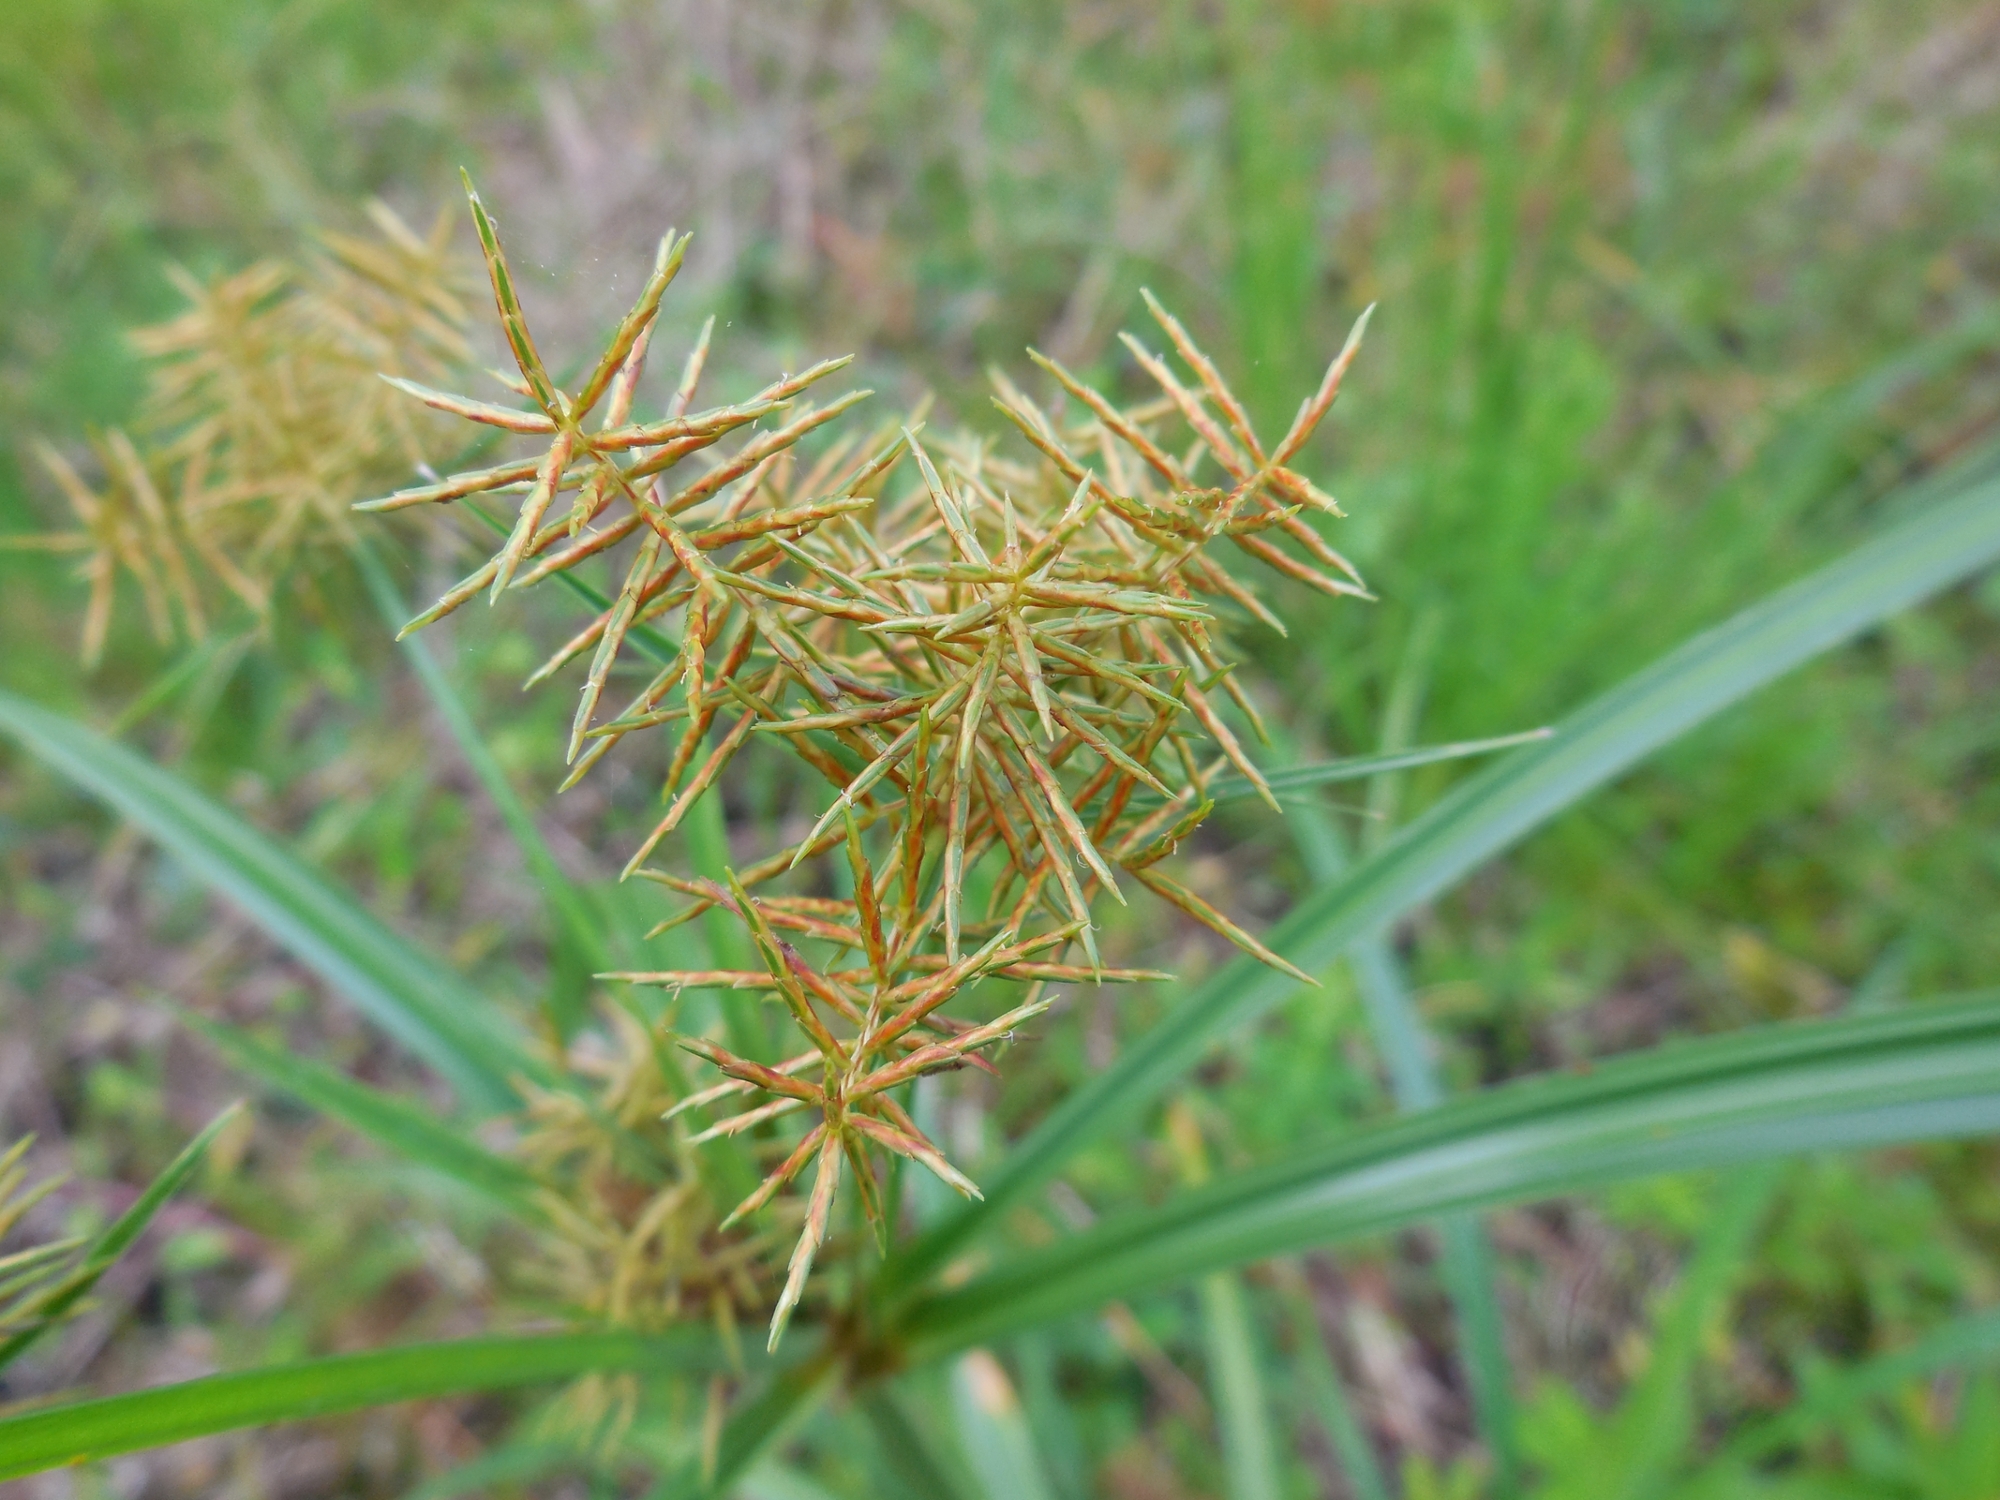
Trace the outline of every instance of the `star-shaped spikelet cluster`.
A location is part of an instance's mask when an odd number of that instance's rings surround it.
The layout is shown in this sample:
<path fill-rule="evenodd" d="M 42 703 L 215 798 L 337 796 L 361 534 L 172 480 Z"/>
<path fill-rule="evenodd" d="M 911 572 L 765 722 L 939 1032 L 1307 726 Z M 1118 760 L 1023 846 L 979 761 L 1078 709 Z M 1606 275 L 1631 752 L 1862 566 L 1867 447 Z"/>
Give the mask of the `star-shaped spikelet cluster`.
<path fill-rule="evenodd" d="M 80 573 L 89 586 L 82 655 L 93 666 L 104 651 L 120 575 L 135 581 L 155 638 L 197 637 L 233 606 L 261 619 L 277 584 L 303 553 L 351 534 L 350 502 L 388 475 L 425 461 L 438 423 L 377 380 L 378 371 L 430 374 L 466 360 L 465 315 L 443 217 L 428 236 L 417 235 L 384 205 L 370 204 L 374 238 L 321 234 L 318 251 L 298 264 L 268 261 L 204 282 L 177 270 L 172 276 L 188 303 L 180 315 L 132 335 L 148 366 L 148 392 L 133 431 L 115 430 L 92 441 L 101 481 L 94 485 L 56 448 L 40 444 L 39 456 L 78 519 L 77 529 L 56 535 L 0 538 L 0 546 L 82 554 Z"/>
<path fill-rule="evenodd" d="M 892 1096 L 921 1072 L 988 1063 L 980 1054 L 1043 1009 L 1049 981 L 1154 977 L 1104 968 L 1093 937 L 1091 903 L 1129 877 L 1269 964 L 1306 978 L 1159 866 L 1211 811 L 1218 777 L 1272 796 L 1227 717 L 1262 728 L 1225 647 L 1223 621 L 1243 614 L 1282 631 L 1280 618 L 1222 559 L 1232 555 L 1332 595 L 1368 597 L 1358 574 L 1315 529 L 1340 507 L 1293 465 L 1333 401 L 1360 342 L 1360 324 L 1280 440 L 1266 446 L 1206 354 L 1149 295 L 1149 307 L 1189 378 L 1136 340 L 1126 341 L 1160 397 L 1126 408 L 1036 354 L 1065 393 L 1074 416 L 1053 416 L 999 376 L 996 402 L 1031 446 L 1016 460 L 967 435 L 930 438 L 913 418 L 862 442 L 847 436 L 807 465 L 793 445 L 867 393 L 794 413 L 800 392 L 847 362 L 829 360 L 733 406 L 691 410 L 709 343 L 705 329 L 663 418 L 634 418 L 634 393 L 661 302 L 687 241 L 664 239 L 644 293 L 576 392 L 556 389 L 529 334 L 493 224 L 475 195 L 472 206 L 526 407 L 505 407 L 403 385 L 427 404 L 536 441 L 541 452 L 375 501 L 384 510 L 504 492 L 521 496 L 504 545 L 412 627 L 487 591 L 531 584 L 625 543 L 618 594 L 534 675 L 537 682 L 589 657 L 568 749 L 572 784 L 627 734 L 667 727 L 676 737 L 662 793 L 667 809 L 626 868 L 693 899 L 667 926 L 722 906 L 747 925 L 762 965 L 749 971 L 651 971 L 606 977 L 671 986 L 753 991 L 781 1002 L 807 1049 L 769 1064 L 689 1041 L 728 1081 L 682 1101 L 675 1113 L 766 1095 L 701 1138 L 799 1118 L 811 1123 L 735 1217 L 757 1210 L 812 1167 L 804 1232 L 772 1328 L 781 1332 L 824 1234 L 844 1162 L 868 1217 L 886 1235 L 873 1161 L 898 1154 L 973 1192 Z M 715 886 L 648 867 L 647 861 L 734 758 L 757 741 L 791 750 L 827 787 L 825 812 L 804 837 Z M 614 715 L 599 712 L 611 668 L 642 627 L 679 630 L 671 659 Z M 1030 984 L 1028 998 L 983 1024 L 945 1012 L 986 978 Z M 843 849 L 852 897 L 788 894 L 787 871 Z M 748 439 L 687 481 L 677 466 L 756 423 Z"/>

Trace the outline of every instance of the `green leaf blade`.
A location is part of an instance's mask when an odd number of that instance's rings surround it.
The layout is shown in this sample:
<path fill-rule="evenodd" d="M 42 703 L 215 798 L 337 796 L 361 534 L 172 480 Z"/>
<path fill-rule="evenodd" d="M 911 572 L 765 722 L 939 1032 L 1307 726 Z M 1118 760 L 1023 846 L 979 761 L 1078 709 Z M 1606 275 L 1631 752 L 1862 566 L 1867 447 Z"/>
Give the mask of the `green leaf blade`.
<path fill-rule="evenodd" d="M 1245 1290 L 1238 1276 L 1224 1270 L 1202 1278 L 1200 1294 L 1211 1390 L 1221 1441 L 1227 1500 L 1282 1500 L 1280 1450 L 1273 1424 L 1254 1321 Z"/>
<path fill-rule="evenodd" d="M 479 731 L 465 703 L 422 638 L 412 635 L 401 644 L 422 686 L 530 867 L 560 932 L 591 962 L 602 967 L 611 949 L 602 922 L 555 859 L 533 817 Z M 363 539 L 357 541 L 352 553 L 383 619 L 394 629 L 408 612 L 377 550 Z"/>
<path fill-rule="evenodd" d="M 2000 993 L 1876 1017 L 1781 1025 L 1655 1049 L 1584 1072 L 1526 1080 L 1299 1153 L 1031 1253 L 915 1306 L 904 1323 L 911 1358 L 939 1355 L 1108 1300 L 1225 1267 L 1395 1228 L 1446 1212 L 1528 1201 L 1640 1176 L 1803 1153 L 2000 1131 Z"/>
<path fill-rule="evenodd" d="M 1024 1410 L 1002 1366 L 988 1351 L 974 1350 L 955 1361 L 951 1376 L 951 1406 L 958 1439 L 967 1467 L 986 1500 L 1053 1500 L 1053 1495 Z"/>
<path fill-rule="evenodd" d="M 203 1036 L 235 1066 L 372 1139 L 403 1158 L 443 1174 L 471 1188 L 513 1214 L 533 1223 L 546 1218 L 537 1198 L 543 1185 L 520 1164 L 492 1153 L 414 1103 L 370 1087 L 317 1062 L 271 1048 L 235 1030 L 192 1016 L 183 1016 L 184 1022 Z"/>
<path fill-rule="evenodd" d="M 1265 778 L 1272 793 L 1282 801 L 1300 796 L 1320 786 L 1367 779 L 1403 770 L 1488 755 L 1549 739 L 1554 731 L 1547 727 L 1518 733 L 1469 741 L 1422 746 L 1330 761 L 1297 764 L 1268 771 Z M 1231 772 L 1209 778 L 1203 793 L 1216 803 L 1262 798 L 1256 786 L 1240 774 Z M 1165 801 L 1157 793 L 1141 791 L 1132 798 L 1133 807 L 1157 807 Z"/>
<path fill-rule="evenodd" d="M 676 1369 L 708 1366 L 711 1349 L 705 1331 L 692 1329 L 670 1335 L 594 1332 L 476 1338 L 319 1359 L 222 1375 L 0 1419 L 0 1481 L 221 1432 L 330 1415 L 413 1399 L 536 1384 L 598 1370 Z"/>
<path fill-rule="evenodd" d="M 0 729 L 55 771 L 149 834 L 203 882 L 224 896 L 377 1024 L 450 1081 L 466 1103 L 496 1109 L 517 1102 L 510 1078 L 543 1072 L 489 1002 L 463 979 L 392 932 L 350 896 L 270 839 L 166 769 L 58 714 L 0 690 Z"/>

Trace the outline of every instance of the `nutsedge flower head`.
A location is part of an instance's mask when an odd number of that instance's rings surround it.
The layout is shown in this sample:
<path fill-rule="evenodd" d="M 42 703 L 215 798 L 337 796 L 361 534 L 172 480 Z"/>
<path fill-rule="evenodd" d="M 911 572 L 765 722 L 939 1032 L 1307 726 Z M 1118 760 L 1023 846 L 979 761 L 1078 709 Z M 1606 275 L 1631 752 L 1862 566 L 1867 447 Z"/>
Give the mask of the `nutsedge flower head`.
<path fill-rule="evenodd" d="M 616 981 L 753 993 L 779 1002 L 805 1050 L 765 1063 L 696 1037 L 681 1042 L 726 1080 L 679 1100 L 668 1117 L 745 1102 L 693 1138 L 708 1141 L 795 1118 L 805 1127 L 784 1159 L 722 1223 L 727 1228 L 801 1184 L 805 1218 L 770 1328 L 774 1345 L 801 1296 L 845 1172 L 877 1237 L 888 1236 L 878 1163 L 903 1156 L 976 1195 L 895 1098 L 898 1087 L 931 1070 L 992 1065 L 983 1054 L 1048 1007 L 1047 983 L 1159 977 L 1105 967 L 1093 936 L 1092 901 L 1122 900 L 1121 873 L 1272 966 L 1308 978 L 1159 867 L 1210 813 L 1216 778 L 1240 777 L 1277 805 L 1225 714 L 1224 697 L 1258 735 L 1262 725 L 1225 648 L 1224 617 L 1237 611 L 1282 631 L 1281 619 L 1218 559 L 1226 549 L 1332 596 L 1368 598 L 1359 574 L 1315 529 L 1340 506 L 1292 465 L 1326 413 L 1359 346 L 1365 316 L 1282 438 L 1267 447 L 1206 353 L 1148 293 L 1147 306 L 1192 380 L 1133 338 L 1125 342 L 1162 394 L 1148 405 L 1121 407 L 1052 360 L 1033 355 L 1083 414 L 1061 422 L 996 375 L 996 404 L 1031 447 L 1020 461 L 964 434 L 930 438 L 914 416 L 803 462 L 795 445 L 869 394 L 798 406 L 804 392 L 848 363 L 834 359 L 772 382 L 745 403 L 696 410 L 713 322 L 702 331 L 664 414 L 641 418 L 633 409 L 663 295 L 680 267 L 688 240 L 664 237 L 641 295 L 574 392 L 558 388 L 535 345 L 494 223 L 474 192 L 472 212 L 516 372 L 501 378 L 519 404 L 493 403 L 395 381 L 425 405 L 537 443 L 537 454 L 449 476 L 360 507 L 389 511 L 507 494 L 521 497 L 496 553 L 410 625 L 423 626 L 473 599 L 538 583 L 625 543 L 622 585 L 530 682 L 589 658 L 567 749 L 572 785 L 628 735 L 664 728 L 676 736 L 662 790 L 667 809 L 625 868 L 692 899 L 674 921 L 723 907 L 748 929 L 758 969 L 623 971 Z M 826 810 L 806 835 L 718 884 L 684 879 L 647 863 L 734 758 L 757 740 L 789 749 L 829 788 Z M 946 1012 L 984 978 L 1027 984 L 1026 998 L 983 1024 Z M 601 701 L 614 664 L 637 646 L 661 656 L 645 687 L 607 718 Z M 786 873 L 823 855 L 841 859 L 848 896 L 788 894 Z M 737 449 L 685 479 L 688 462 L 748 428 Z M 980 910 L 967 900 L 975 870 L 987 895 Z"/>

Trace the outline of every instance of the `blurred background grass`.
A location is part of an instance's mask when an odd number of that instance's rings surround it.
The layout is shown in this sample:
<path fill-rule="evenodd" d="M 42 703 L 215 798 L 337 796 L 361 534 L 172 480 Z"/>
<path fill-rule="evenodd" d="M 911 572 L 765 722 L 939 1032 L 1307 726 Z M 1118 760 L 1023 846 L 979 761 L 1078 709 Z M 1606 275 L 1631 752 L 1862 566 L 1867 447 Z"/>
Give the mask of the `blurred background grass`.
<path fill-rule="evenodd" d="M 1957 0 L 1489 4 L 1476 0 L 832 3 L 12 0 L 0 22 L 0 532 L 48 528 L 62 509 L 26 446 L 131 418 L 144 378 L 124 332 L 176 310 L 167 267 L 227 271 L 355 222 L 369 194 L 425 224 L 469 164 L 505 225 L 543 346 L 581 358 L 632 293 L 666 224 L 697 232 L 667 326 L 685 335 L 715 311 L 725 376 L 857 349 L 869 383 L 984 425 L 983 366 L 1022 375 L 1029 342 L 1114 386 L 1132 374 L 1113 337 L 1151 285 L 1210 343 L 1264 420 L 1281 422 L 1365 304 L 1380 303 L 1365 351 L 1309 467 L 1352 513 L 1342 535 L 1382 602 L 1337 608 L 1299 588 L 1279 605 L 1293 633 L 1246 637 L 1266 699 L 1303 755 L 1498 733 L 1539 724 L 1863 533 L 1885 495 L 1939 468 L 1985 463 L 2000 405 L 2000 7 Z M 1785 682 L 1532 841 L 1399 935 L 1457 1088 L 1698 1030 L 1991 983 L 2000 972 L 2000 584 L 1990 579 Z M 61 1141 L 82 1173 L 131 1178 L 166 1149 L 153 1126 L 202 1118 L 229 1081 L 143 1002 L 161 992 L 294 1035 L 371 1077 L 402 1067 L 245 931 L 15 758 L 0 762 L 0 1114 Z M 536 893 L 350 578 L 304 578 L 269 640 L 204 665 L 135 732 L 349 878 L 496 988 L 529 994 L 544 966 Z M 190 1224 L 97 1340 L 35 1378 L 130 1381 L 220 1360 L 471 1326 L 487 1291 L 449 1249 L 398 1220 L 330 1133 L 262 1124 L 259 1170 L 229 1187 L 230 1224 Z M 1853 1355 L 2000 1292 L 2000 1200 L 1990 1148 L 1966 1146 L 1790 1169 L 1700 1367 L 1703 1408 L 1724 1416 L 1774 1399 L 1801 1350 Z M 1708 1219 L 1707 1185 L 1680 1183 L 1495 1220 L 1516 1369 L 1604 1404 L 1645 1360 L 1648 1303 Z M 1383 1454 L 1446 1469 L 1470 1450 L 1467 1404 L 1422 1236 L 1314 1267 L 1320 1312 Z M 1384 1107 L 1353 997 L 1337 987 L 1276 1017 L 1205 1071 L 1197 1107 L 1227 1160 Z M 1105 1494 L 1199 1494 L 1219 1484 L 1205 1417 L 1088 1329 L 1048 1356 Z M 0 553 L 0 683 L 106 723 L 180 660 L 126 618 L 95 677 L 74 667 L 80 592 L 46 556 Z M 515 687 L 563 628 L 554 610 L 521 606 L 443 643 L 500 760 L 537 808 L 549 801 L 562 700 Z M 1086 1002 L 1003 1091 L 962 1101 L 961 1144 L 974 1156 L 1144 1024 L 1157 996 Z M 356 1459 L 358 1422 L 295 1484 L 261 1463 L 272 1493 L 380 1492 L 479 1443 L 477 1403 L 445 1419 L 372 1418 L 390 1457 Z M 1282 827 L 1247 809 L 1203 848 L 1197 883 L 1268 917 L 1306 881 Z M 1829 1472 L 1928 1496 L 1921 1456 L 1986 1399 L 1945 1393 L 1882 1417 L 1885 1447 L 1832 1453 Z M 630 776 L 547 810 L 558 857 L 590 876 L 616 868 L 604 831 L 646 796 Z M 1165 1152 L 1090 1156 L 1072 1179 L 1086 1197 L 1173 1175 Z M 1153 926 L 1113 934 L 1192 975 L 1215 960 L 1206 942 Z M 1189 1307 L 1140 1308 L 1145 1339 L 1198 1362 Z M 1417 810 L 1449 781 L 1445 768 L 1410 778 L 1391 817 Z M 749 778 L 728 789 L 732 819 L 780 814 Z M 1544 1446 L 1567 1441 L 1554 1397 L 1532 1408 Z"/>

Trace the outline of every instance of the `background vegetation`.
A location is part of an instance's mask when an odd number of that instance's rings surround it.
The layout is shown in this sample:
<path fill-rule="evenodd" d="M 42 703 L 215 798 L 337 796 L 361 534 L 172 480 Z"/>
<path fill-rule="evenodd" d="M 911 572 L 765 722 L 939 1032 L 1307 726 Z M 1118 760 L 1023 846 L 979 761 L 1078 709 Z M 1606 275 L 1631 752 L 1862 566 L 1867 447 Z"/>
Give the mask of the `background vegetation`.
<path fill-rule="evenodd" d="M 1262 420 L 1280 424 L 1364 304 L 1381 307 L 1313 466 L 1354 517 L 1343 537 L 1382 599 L 1366 609 L 1286 594 L 1290 637 L 1255 636 L 1264 702 L 1301 758 L 1541 725 L 1865 534 L 1910 481 L 1981 457 L 2000 409 L 2000 11 L 1978 4 L 1231 3 L 386 5 L 377 0 L 16 0 L 0 30 L 0 532 L 47 530 L 63 508 L 27 452 L 133 416 L 143 375 L 125 331 L 178 310 L 169 265 L 211 275 L 356 224 L 371 193 L 426 224 L 468 162 L 503 215 L 538 331 L 556 362 L 589 359 L 672 222 L 697 233 L 667 314 L 680 341 L 715 311 L 722 389 L 855 347 L 873 383 L 986 423 L 981 370 L 1031 343 L 1115 387 L 1141 284 L 1156 288 L 1224 359 Z M 1692 1034 L 1990 985 L 2000 973 L 2000 586 L 1989 575 L 1808 668 L 1690 737 L 1401 926 L 1393 941 L 1452 1092 Z M 2000 1157 L 1976 1141 L 1647 1183 L 1488 1218 L 1527 1481 L 1548 1494 L 1698 1492 L 1731 1439 L 1838 1364 L 1935 1336 L 2000 1301 Z M 75 666 L 82 591 L 43 555 L 0 553 L 0 686 L 116 730 L 309 856 L 489 990 L 524 1001 L 574 981 L 499 813 L 344 566 L 300 573 L 268 636 L 188 653 L 155 644 L 128 607 L 96 673 Z M 184 872 L 10 750 L 0 769 L 0 1124 L 77 1180 L 39 1209 L 55 1232 L 111 1219 L 242 1084 L 161 1000 L 420 1095 L 434 1082 Z M 1055 1494 L 1245 1494 L 1214 1299 L 1238 1298 L 1282 1433 L 1275 1493 L 1368 1493 L 1356 1439 L 1405 1495 L 1463 1495 L 1502 1486 L 1443 1284 L 1450 1240 L 1412 1229 L 999 1345 Z M 260 1362 L 476 1331 L 496 1289 L 415 1183 L 338 1129 L 271 1102 L 217 1138 L 203 1180 L 100 1285 L 94 1311 L 7 1374 L 9 1398 L 85 1383 L 108 1391 Z M 1035 1211 L 1053 1227 L 1392 1111 L 1396 1092 L 1370 1040 L 1366 966 L 1230 1035 L 1167 1114 L 1083 1155 Z M 484 1453 L 521 1401 L 471 1397 L 202 1443 L 34 1483 L 50 1494 L 406 1494 Z M 495 757 L 573 876 L 605 880 L 651 789 L 616 780 L 551 799 L 567 702 L 517 691 L 564 621 L 521 603 L 436 644 Z M 1893 1382 L 1859 1413 L 1806 1433 L 1781 1492 L 1956 1497 L 2000 1493 L 2000 1387 L 1976 1369 Z M 1269 920 L 1334 861 L 1434 802 L 1454 776 L 1445 766 L 1369 787 L 1319 844 L 1247 803 L 1205 834 L 1193 884 Z M 951 1095 L 946 1134 L 977 1168 L 1149 1026 L 1168 994 L 1079 992 L 1024 1065 Z M 1193 982 L 1221 962 L 1207 934 L 1120 918 L 1106 942 Z M 805 1434 L 820 1484 L 858 1494 L 877 1457 Z M 739 831 L 785 814 L 747 780 L 725 789 Z M 452 559 L 413 552 L 402 593 L 437 592 Z M 954 1392 L 909 1395 L 920 1428 Z M 1665 1450 L 1626 1471 L 1641 1432 Z"/>

